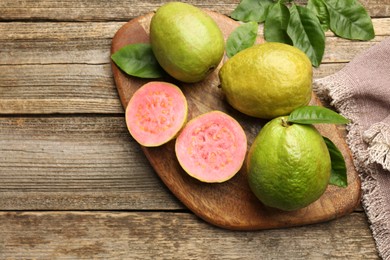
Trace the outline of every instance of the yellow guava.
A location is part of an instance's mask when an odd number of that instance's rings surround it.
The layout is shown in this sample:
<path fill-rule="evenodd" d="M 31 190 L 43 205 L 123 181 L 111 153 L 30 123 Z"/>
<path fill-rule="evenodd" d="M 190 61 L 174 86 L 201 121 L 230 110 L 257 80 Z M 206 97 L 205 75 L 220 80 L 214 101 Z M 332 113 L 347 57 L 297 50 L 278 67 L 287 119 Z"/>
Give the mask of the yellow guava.
<path fill-rule="evenodd" d="M 283 115 L 287 115 L 296 108 L 307 105 L 311 99 L 312 87 L 312 66 L 310 61 L 302 51 L 295 47 L 286 44 L 270 42 L 256 45 L 239 52 L 223 65 L 219 73 L 221 83 L 221 87 L 226 96 L 228 102 L 236 109 L 245 114 L 256 117 L 270 119 Z"/>

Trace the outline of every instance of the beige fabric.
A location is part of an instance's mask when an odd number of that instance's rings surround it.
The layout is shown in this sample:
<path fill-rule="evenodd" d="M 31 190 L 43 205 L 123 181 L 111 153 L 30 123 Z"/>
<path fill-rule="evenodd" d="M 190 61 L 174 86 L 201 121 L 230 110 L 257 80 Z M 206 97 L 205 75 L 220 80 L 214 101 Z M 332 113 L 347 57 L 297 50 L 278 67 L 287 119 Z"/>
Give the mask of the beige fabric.
<path fill-rule="evenodd" d="M 318 96 L 330 100 L 332 105 L 343 115 L 352 121 L 347 127 L 347 142 L 353 155 L 355 167 L 359 171 L 362 182 L 362 204 L 370 222 L 370 227 L 380 255 L 383 259 L 390 259 L 390 38 L 387 38 L 357 56 L 341 70 L 330 76 L 314 81 L 314 90 Z"/>

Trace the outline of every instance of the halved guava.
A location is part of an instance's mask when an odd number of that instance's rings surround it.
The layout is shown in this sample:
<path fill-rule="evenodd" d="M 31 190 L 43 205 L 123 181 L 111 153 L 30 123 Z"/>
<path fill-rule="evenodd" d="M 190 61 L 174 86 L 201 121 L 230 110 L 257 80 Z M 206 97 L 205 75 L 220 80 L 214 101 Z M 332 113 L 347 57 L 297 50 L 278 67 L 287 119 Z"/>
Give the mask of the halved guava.
<path fill-rule="evenodd" d="M 176 86 L 172 84 L 164 82 L 153 81 L 141 86 L 134 94 L 130 100 L 126 109 L 126 115 L 125 117 L 128 130 L 135 140 L 140 144 L 147 147 L 156 147 L 168 142 L 174 138 L 182 128 L 186 121 L 188 108 L 187 101 L 182 91 Z"/>
<path fill-rule="evenodd" d="M 175 149 L 176 155 L 181 166 L 189 175 L 203 182 L 213 183 L 226 181 L 233 177 L 240 169 L 244 161 L 247 149 L 247 141 L 245 133 L 240 124 L 232 117 L 220 111 L 211 111 L 195 118 L 188 122 L 179 135 L 176 140 Z"/>

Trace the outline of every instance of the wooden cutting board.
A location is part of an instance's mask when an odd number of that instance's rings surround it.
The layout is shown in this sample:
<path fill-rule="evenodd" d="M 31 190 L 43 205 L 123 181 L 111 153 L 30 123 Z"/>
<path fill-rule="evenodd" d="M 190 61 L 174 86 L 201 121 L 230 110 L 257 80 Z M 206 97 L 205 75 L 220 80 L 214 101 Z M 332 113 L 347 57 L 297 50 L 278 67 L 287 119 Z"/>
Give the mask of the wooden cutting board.
<path fill-rule="evenodd" d="M 287 227 L 322 222 L 340 217 L 353 211 L 360 201 L 360 181 L 357 173 L 354 168 L 350 152 L 344 140 L 335 125 L 318 125 L 316 126 L 323 135 L 331 139 L 341 150 L 346 160 L 349 184 L 347 188 L 340 188 L 330 185 L 322 197 L 317 201 L 305 208 L 292 212 L 285 212 L 263 206 L 252 193 L 247 182 L 247 175 L 245 166 L 229 181 L 219 184 L 209 184 L 198 181 L 185 173 L 176 160 L 174 149 L 174 140 L 160 147 L 154 148 L 142 147 L 143 151 L 158 175 L 163 182 L 178 199 L 195 214 L 204 220 L 212 224 L 223 228 L 237 230 L 252 230 Z M 248 143 L 248 149 L 261 128 L 267 121 L 246 116 L 228 105 L 219 86 L 218 72 L 223 62 L 205 81 L 194 84 L 183 84 L 168 78 L 163 80 L 169 81 L 181 87 L 188 101 L 189 112 L 188 120 L 196 116 L 212 110 L 224 111 L 234 117 L 243 127 L 247 135 Z M 149 26 L 153 12 L 132 20 L 121 27 L 115 35 L 112 41 L 111 54 L 126 45 L 133 43 L 149 43 Z M 112 70 L 122 105 L 125 109 L 133 93 L 142 85 L 151 80 L 146 80 L 128 76 L 112 62 Z M 219 25 L 226 38 L 239 24 L 226 16 L 213 12 L 205 10 Z M 321 105 L 313 93 L 311 104 Z M 262 43 L 262 38 L 257 41 Z"/>

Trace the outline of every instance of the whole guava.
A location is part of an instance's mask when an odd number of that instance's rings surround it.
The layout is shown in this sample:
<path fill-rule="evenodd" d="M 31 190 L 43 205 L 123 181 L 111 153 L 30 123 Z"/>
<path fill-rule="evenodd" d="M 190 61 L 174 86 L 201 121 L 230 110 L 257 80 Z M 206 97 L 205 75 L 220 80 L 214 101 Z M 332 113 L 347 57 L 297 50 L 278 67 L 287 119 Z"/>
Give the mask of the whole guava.
<path fill-rule="evenodd" d="M 325 191 L 328 185 L 331 171 L 331 161 L 328 149 L 323 138 L 313 125 L 291 124 L 287 122 L 287 117 L 282 116 L 272 120 L 265 125 L 255 139 L 249 151 L 247 165 L 249 186 L 259 200 L 265 205 L 283 210 L 290 211 L 299 209 L 307 206 L 318 199 Z"/>
<path fill-rule="evenodd" d="M 286 44 L 271 42 L 255 45 L 240 52 L 235 55 L 223 65 L 219 73 L 221 83 L 221 87 L 229 103 L 236 109 L 245 114 L 256 117 L 270 119 L 283 115 L 287 115 L 296 108 L 307 105 L 311 99 L 312 89 L 312 66 L 310 61 L 302 51 L 295 47 Z"/>
<path fill-rule="evenodd" d="M 192 83 L 200 81 L 209 75 L 219 64 L 224 54 L 224 39 L 221 31 L 213 19 L 202 10 L 192 5 L 178 2 L 171 2 L 160 6 L 152 18 L 150 26 L 150 41 L 154 55 L 161 66 L 166 72 L 176 79 L 183 82 Z"/>

